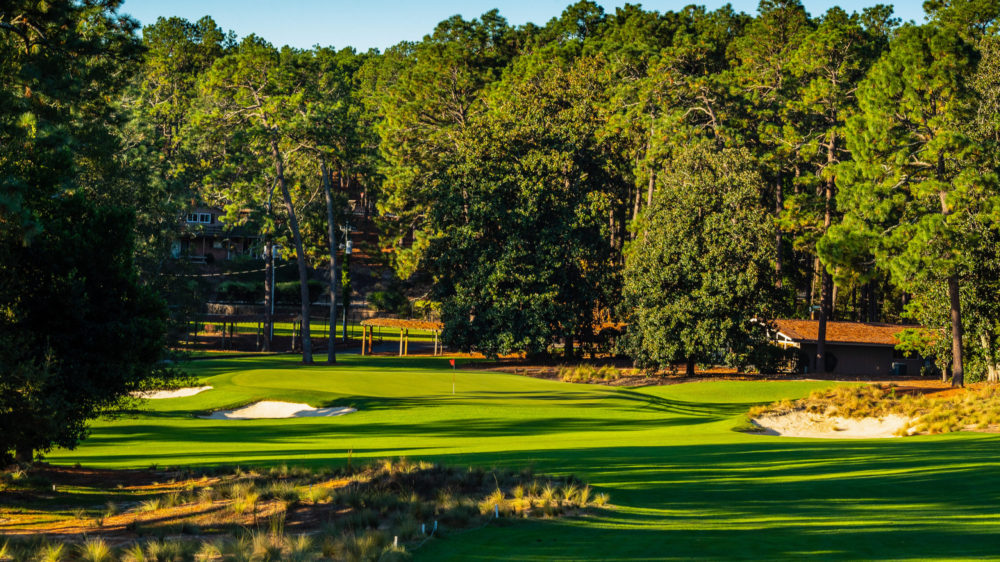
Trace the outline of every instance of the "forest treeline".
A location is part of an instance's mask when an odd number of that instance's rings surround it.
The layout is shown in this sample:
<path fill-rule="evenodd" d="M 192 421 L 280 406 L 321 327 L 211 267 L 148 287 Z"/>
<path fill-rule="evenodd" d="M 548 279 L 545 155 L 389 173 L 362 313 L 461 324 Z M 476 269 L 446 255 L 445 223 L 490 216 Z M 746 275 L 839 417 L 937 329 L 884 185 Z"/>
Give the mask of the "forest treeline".
<path fill-rule="evenodd" d="M 0 8 L 0 205 L 3 395 L 8 411 L 36 409 L 15 396 L 62 381 L 61 401 L 92 397 L 67 417 L 92 415 L 131 390 L 137 371 L 150 372 L 168 334 L 169 316 L 190 293 L 169 255 L 181 216 L 200 203 L 223 207 L 228 225 L 250 228 L 261 234 L 265 259 L 278 243 L 298 261 L 304 316 L 309 312 L 308 276 L 323 269 L 333 285 L 344 282 L 337 256 L 349 199 L 373 209 L 399 285 L 437 306 L 451 349 L 543 355 L 559 340 L 566 358 L 596 350 L 626 355 L 645 368 L 707 361 L 768 370 L 779 360 L 766 340 L 771 319 L 789 317 L 841 320 L 905 322 L 925 327 L 905 332 L 905 347 L 932 357 L 961 384 L 965 377 L 997 379 L 1000 327 L 1000 203 L 1000 43 L 997 0 L 927 0 L 925 23 L 901 23 L 887 6 L 809 15 L 798 0 L 763 0 L 756 15 L 691 6 L 662 13 L 631 5 L 608 12 L 587 0 L 572 5 L 544 25 L 511 26 L 496 9 L 470 21 L 457 16 L 443 21 L 419 42 L 403 42 L 382 51 L 277 47 L 254 34 L 240 39 L 210 19 L 161 18 L 143 28 L 119 12 L 119 0 L 32 2 L 15 0 Z M 128 352 L 102 384 L 66 383 L 76 368 L 93 367 L 122 347 Z M 308 324 L 303 327 L 304 360 L 312 362 Z M 69 444 L 84 430 L 73 424 L 62 440 Z M 822 344 L 814 361 L 824 366 Z"/>

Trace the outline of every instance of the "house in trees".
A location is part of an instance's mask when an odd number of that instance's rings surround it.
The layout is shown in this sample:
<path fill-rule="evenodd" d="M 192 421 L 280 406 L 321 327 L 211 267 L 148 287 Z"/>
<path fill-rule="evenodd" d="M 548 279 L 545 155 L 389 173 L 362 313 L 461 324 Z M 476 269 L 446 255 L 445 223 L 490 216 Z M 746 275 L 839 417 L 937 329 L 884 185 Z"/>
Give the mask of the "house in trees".
<path fill-rule="evenodd" d="M 918 375 L 925 364 L 932 364 L 921 357 L 915 356 L 908 357 L 894 347 L 900 342 L 896 336 L 909 326 L 878 323 L 830 321 L 827 325 L 826 342 L 826 372 L 841 375 L 870 375 L 883 376 Z M 798 362 L 801 372 L 816 372 L 813 364 L 816 353 L 818 334 L 818 320 L 781 319 L 775 321 L 777 329 L 773 339 L 782 347 L 799 349 Z"/>
<path fill-rule="evenodd" d="M 261 252 L 259 241 L 260 237 L 252 228 L 245 226 L 231 226 L 221 220 L 225 213 L 221 209 L 212 207 L 194 207 L 182 218 L 178 231 L 178 236 L 171 245 L 171 256 L 180 259 L 187 259 L 196 263 L 212 263 L 216 261 L 229 260 L 239 256 L 257 256 Z"/>

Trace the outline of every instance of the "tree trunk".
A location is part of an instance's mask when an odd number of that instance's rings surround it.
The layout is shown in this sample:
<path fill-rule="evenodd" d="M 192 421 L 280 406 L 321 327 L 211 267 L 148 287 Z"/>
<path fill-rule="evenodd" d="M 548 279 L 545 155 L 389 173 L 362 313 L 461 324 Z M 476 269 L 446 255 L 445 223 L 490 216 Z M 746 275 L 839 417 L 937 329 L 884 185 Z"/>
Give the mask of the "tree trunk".
<path fill-rule="evenodd" d="M 814 308 L 816 289 L 816 283 L 817 273 L 819 269 L 819 262 L 818 258 L 814 258 L 811 263 L 810 277 L 809 292 L 807 301 L 810 319 L 816 319 L 816 312 Z"/>
<path fill-rule="evenodd" d="M 685 376 L 691 377 L 695 376 L 696 368 L 696 361 L 694 355 L 687 357 L 685 368 Z"/>
<path fill-rule="evenodd" d="M 953 273 L 947 280 L 950 304 L 950 314 L 952 333 L 952 387 L 964 387 L 964 370 L 962 350 L 963 327 L 962 323 L 959 280 L 957 274 Z M 947 193 L 942 190 L 938 192 L 942 216 L 947 218 L 951 212 L 947 204 Z M 938 180 L 944 181 L 944 154 L 938 153 L 936 173 Z"/>
<path fill-rule="evenodd" d="M 613 207 L 609 212 L 609 248 L 614 249 L 615 247 L 615 210 Z"/>
<path fill-rule="evenodd" d="M 274 297 L 274 272 L 273 249 L 273 242 L 268 234 L 264 248 L 265 274 L 264 315 L 264 326 L 263 351 L 270 351 L 272 347 L 273 323 L 272 305 Z"/>
<path fill-rule="evenodd" d="M 962 322 L 959 283 L 957 275 L 953 275 L 948 278 L 948 284 L 951 313 L 952 339 L 952 387 L 964 387 L 964 375 L 962 349 L 963 327 Z"/>
<path fill-rule="evenodd" d="M 339 290 L 338 275 L 336 264 L 337 243 L 335 234 L 336 230 L 332 192 L 329 176 L 325 162 L 321 162 L 321 171 L 326 201 L 328 225 L 328 232 L 330 247 L 329 274 L 329 292 L 330 300 L 328 346 L 328 353 L 327 364 L 336 363 L 336 352 L 335 348 L 336 338 L 336 315 L 337 291 Z"/>
<path fill-rule="evenodd" d="M 647 196 L 646 201 L 647 207 L 651 205 L 654 191 L 655 181 L 655 171 L 650 168 L 650 176 L 648 184 Z"/>
<path fill-rule="evenodd" d="M 783 235 L 779 228 L 775 228 L 775 242 L 776 258 L 775 265 L 776 285 L 779 289 L 783 287 L 783 263 L 782 259 L 783 247 Z M 780 215 L 783 209 L 783 187 L 779 180 L 776 185 L 776 215 Z"/>
<path fill-rule="evenodd" d="M 307 364 L 313 363 L 311 344 L 310 321 L 310 304 L 308 282 L 308 275 L 305 252 L 300 230 L 289 190 L 284 175 L 283 161 L 276 140 L 272 139 L 271 146 L 276 172 L 276 176 L 288 216 L 289 224 L 293 237 L 296 252 L 300 284 L 301 306 L 301 325 L 300 336 L 302 348 L 302 363 Z"/>
<path fill-rule="evenodd" d="M 344 282 L 342 277 L 340 285 L 337 290 L 343 290 L 342 299 L 343 317 L 342 334 L 344 343 L 348 341 L 348 313 L 351 300 L 350 290 L 350 284 L 348 282 L 346 291 L 344 288 Z M 341 267 L 342 275 L 349 275 L 349 269 L 350 257 L 345 250 L 345 255 Z"/>
<path fill-rule="evenodd" d="M 824 267 L 821 273 L 821 295 L 818 319 L 818 326 L 815 370 L 819 373 L 823 373 L 827 372 L 825 356 L 826 352 L 826 343 L 827 323 L 832 315 L 832 276 L 826 272 Z"/>
<path fill-rule="evenodd" d="M 998 369 L 995 346 L 995 341 L 992 336 L 985 333 L 980 333 L 980 340 L 984 351 L 984 355 L 987 371 L 987 382 L 994 383 L 1000 382 L 1000 371 Z"/>
<path fill-rule="evenodd" d="M 635 222 L 638 216 L 640 208 L 640 204 L 642 191 L 637 184 L 635 191 L 635 196 L 634 203 L 631 221 Z M 631 239 L 634 239 L 634 233 L 633 231 Z"/>
<path fill-rule="evenodd" d="M 827 322 L 833 317 L 833 294 L 834 290 L 832 277 L 817 255 L 817 261 L 820 270 L 821 288 L 820 308 L 818 320 L 817 349 L 816 356 L 816 372 L 823 373 L 827 372 L 825 355 L 826 351 L 826 344 Z M 824 232 L 829 231 L 832 221 L 834 186 L 832 177 L 827 177 L 824 188 Z M 828 144 L 827 165 L 833 165 L 833 140 Z"/>

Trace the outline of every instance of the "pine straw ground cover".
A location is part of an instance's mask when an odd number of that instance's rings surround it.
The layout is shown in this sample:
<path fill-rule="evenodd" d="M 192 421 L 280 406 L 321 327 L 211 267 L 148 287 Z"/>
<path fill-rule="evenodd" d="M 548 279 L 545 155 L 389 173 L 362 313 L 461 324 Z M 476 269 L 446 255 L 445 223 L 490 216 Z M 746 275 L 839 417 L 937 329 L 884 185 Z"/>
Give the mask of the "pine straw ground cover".
<path fill-rule="evenodd" d="M 908 417 L 911 421 L 899 430 L 899 435 L 934 434 L 961 431 L 1000 432 L 1000 386 L 982 384 L 952 391 L 928 393 L 891 384 L 841 386 L 813 391 L 808 397 L 796 400 L 786 400 L 750 408 L 747 418 L 755 418 L 766 414 L 779 415 L 796 411 L 801 411 L 825 416 L 857 419 L 866 418 L 882 418 L 894 414 Z"/>
<path fill-rule="evenodd" d="M 267 469 L 99 470 L 46 466 L 3 473 L 0 482 L 0 530 L 7 537 L 0 541 L 0 560 L 171 561 L 200 560 L 395 560 L 408 558 L 407 546 L 419 545 L 433 535 L 484 526 L 497 517 L 542 518 L 581 514 L 591 508 L 606 505 L 608 498 L 573 477 L 558 480 L 536 476 L 530 471 L 463 469 L 405 460 L 384 460 L 360 467 L 313 470 L 283 466 Z"/>

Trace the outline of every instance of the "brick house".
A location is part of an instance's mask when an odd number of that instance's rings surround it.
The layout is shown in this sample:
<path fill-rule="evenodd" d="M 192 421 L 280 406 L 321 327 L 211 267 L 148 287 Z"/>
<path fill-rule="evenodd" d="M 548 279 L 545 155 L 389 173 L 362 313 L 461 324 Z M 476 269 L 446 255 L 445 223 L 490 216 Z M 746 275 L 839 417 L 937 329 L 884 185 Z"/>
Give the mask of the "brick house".
<path fill-rule="evenodd" d="M 927 360 L 917 356 L 908 357 L 894 348 L 898 343 L 897 334 L 910 326 L 876 323 L 831 321 L 827 323 L 826 345 L 827 373 L 844 375 L 875 375 L 880 376 L 919 375 Z M 778 329 L 773 338 L 781 347 L 798 349 L 800 371 L 810 373 L 818 371 L 814 365 L 818 335 L 818 320 L 782 319 L 774 321 Z"/>
<path fill-rule="evenodd" d="M 197 263 L 207 263 L 232 259 L 238 256 L 258 256 L 261 251 L 259 242 L 260 236 L 247 226 L 229 226 L 219 219 L 226 214 L 221 209 L 212 207 L 195 207 L 182 218 L 178 231 L 178 237 L 171 245 L 171 255 L 177 259 L 185 258 Z"/>

